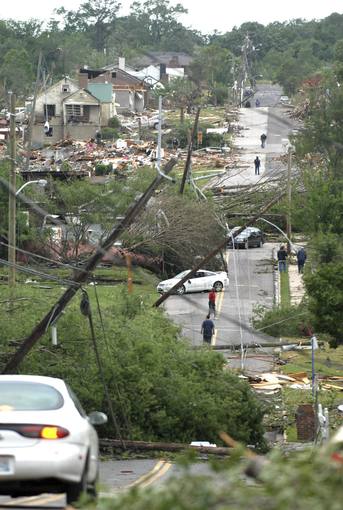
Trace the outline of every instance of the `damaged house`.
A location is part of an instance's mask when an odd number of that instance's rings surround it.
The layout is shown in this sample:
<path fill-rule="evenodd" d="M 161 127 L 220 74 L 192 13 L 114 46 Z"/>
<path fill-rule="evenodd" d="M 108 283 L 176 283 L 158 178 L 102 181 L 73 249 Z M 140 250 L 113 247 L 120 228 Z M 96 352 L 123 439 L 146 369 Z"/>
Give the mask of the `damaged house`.
<path fill-rule="evenodd" d="M 86 67 L 81 68 L 79 72 L 79 86 L 91 90 L 92 85 L 99 84 L 111 84 L 116 100 L 116 105 L 118 113 L 124 112 L 141 113 L 147 105 L 148 99 L 148 94 L 150 87 L 140 78 L 131 75 L 123 69 L 120 61 L 119 66 L 108 66 L 104 69 L 90 69 Z"/>
<path fill-rule="evenodd" d="M 47 143 L 51 144 L 63 139 L 83 140 L 95 137 L 96 131 L 108 125 L 108 119 L 116 115 L 114 92 L 110 84 L 102 83 L 88 89 L 79 87 L 78 82 L 66 77 L 44 91 L 37 97 L 35 111 L 35 119 L 32 132 L 32 140 L 33 146 L 40 146 Z"/>

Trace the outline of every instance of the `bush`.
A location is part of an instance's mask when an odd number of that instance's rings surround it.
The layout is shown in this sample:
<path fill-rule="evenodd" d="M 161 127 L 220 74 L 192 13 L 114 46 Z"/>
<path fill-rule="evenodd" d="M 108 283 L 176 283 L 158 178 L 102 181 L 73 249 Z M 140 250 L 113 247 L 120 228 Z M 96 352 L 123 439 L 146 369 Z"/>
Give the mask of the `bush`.
<path fill-rule="evenodd" d="M 97 163 L 95 167 L 95 175 L 98 176 L 107 175 L 112 172 L 113 168 L 112 163 L 106 164 L 101 163 Z"/>
<path fill-rule="evenodd" d="M 116 115 L 115 117 L 110 118 L 108 122 L 108 127 L 115 129 L 119 129 L 121 126 L 121 124 L 119 119 Z"/>
<path fill-rule="evenodd" d="M 192 131 L 193 123 L 186 121 L 184 123 L 176 125 L 172 132 L 167 139 L 167 144 L 172 147 L 172 142 L 173 138 L 177 138 L 179 140 L 179 144 L 180 148 L 184 148 L 188 146 L 188 138 L 191 131 Z M 220 146 L 225 144 L 225 140 L 224 136 L 216 133 L 206 133 L 207 128 L 214 127 L 209 124 L 199 124 L 198 131 L 202 131 L 203 137 L 202 143 L 200 147 Z M 197 145 L 197 134 L 194 138 L 194 142 L 195 148 Z"/>
<path fill-rule="evenodd" d="M 271 309 L 261 306 L 257 306 L 254 310 L 254 316 L 252 322 L 255 329 L 261 330 L 268 335 L 278 338 L 281 336 L 292 337 L 306 336 L 308 327 L 312 322 L 310 313 L 306 304 L 301 304 L 297 306 L 289 306 L 275 307 Z"/>
<path fill-rule="evenodd" d="M 101 138 L 104 140 L 111 140 L 118 139 L 119 137 L 118 131 L 115 129 L 111 127 L 106 127 L 101 129 Z"/>

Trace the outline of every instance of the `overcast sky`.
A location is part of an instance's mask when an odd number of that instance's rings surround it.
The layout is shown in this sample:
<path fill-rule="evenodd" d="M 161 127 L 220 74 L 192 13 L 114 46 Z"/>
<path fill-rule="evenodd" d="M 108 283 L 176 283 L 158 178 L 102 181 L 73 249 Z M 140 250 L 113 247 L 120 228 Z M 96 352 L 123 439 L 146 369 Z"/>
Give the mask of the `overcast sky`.
<path fill-rule="evenodd" d="M 321 19 L 334 12 L 343 13 L 343 0 L 266 0 L 262 1 L 252 0 L 179 0 L 181 4 L 188 9 L 188 14 L 179 19 L 184 25 L 197 29 L 204 33 L 210 33 L 216 30 L 223 32 L 231 30 L 233 26 L 238 26 L 247 21 L 255 21 L 265 24 L 274 21 L 284 21 L 295 18 L 312 19 Z M 33 18 L 48 20 L 53 14 L 55 8 L 63 6 L 69 10 L 76 9 L 84 1 L 78 0 L 1 0 L 0 18 L 4 19 L 11 18 L 22 20 Z M 122 8 L 119 14 L 127 14 L 132 0 L 121 0 Z M 178 2 L 171 0 L 171 5 Z"/>

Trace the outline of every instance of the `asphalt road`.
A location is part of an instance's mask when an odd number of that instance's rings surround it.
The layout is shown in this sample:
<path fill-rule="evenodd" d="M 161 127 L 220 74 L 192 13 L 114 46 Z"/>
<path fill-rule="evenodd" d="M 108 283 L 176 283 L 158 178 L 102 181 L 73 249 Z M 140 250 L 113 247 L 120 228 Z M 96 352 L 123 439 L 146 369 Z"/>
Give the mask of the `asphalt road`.
<path fill-rule="evenodd" d="M 267 335 L 256 331 L 250 326 L 254 308 L 257 304 L 263 306 L 272 307 L 274 299 L 273 265 L 272 261 L 274 244 L 267 243 L 261 248 L 227 250 L 230 286 L 217 296 L 217 319 L 215 320 L 216 332 L 212 340 L 212 345 L 241 345 L 246 346 L 253 343 L 267 342 L 271 340 Z M 164 305 L 166 312 L 175 322 L 181 326 L 183 336 L 193 345 L 202 345 L 203 341 L 200 331 L 202 322 L 205 318 L 208 311 L 208 292 L 181 295 L 174 295 L 168 298 Z M 269 369 L 269 362 L 259 362 L 256 367 L 257 371 Z M 230 359 L 231 366 L 236 367 L 237 363 L 234 359 Z M 231 351 L 221 351 L 227 357 Z M 250 364 L 248 360 L 245 368 L 249 369 Z"/>

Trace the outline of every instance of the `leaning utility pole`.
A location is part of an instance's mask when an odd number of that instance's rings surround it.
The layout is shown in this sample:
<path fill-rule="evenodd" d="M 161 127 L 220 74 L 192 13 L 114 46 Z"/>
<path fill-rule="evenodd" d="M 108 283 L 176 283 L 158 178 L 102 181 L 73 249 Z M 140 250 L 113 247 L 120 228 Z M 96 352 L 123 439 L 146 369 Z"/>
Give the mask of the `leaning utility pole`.
<path fill-rule="evenodd" d="M 8 261 L 10 265 L 9 270 L 9 275 L 8 279 L 9 287 L 12 288 L 15 286 L 16 260 L 16 125 L 15 112 L 16 96 L 12 91 L 10 94 L 10 176 L 9 181 L 10 185 L 9 200 L 8 229 Z"/>
<path fill-rule="evenodd" d="M 286 233 L 289 240 L 291 239 L 291 202 L 292 198 L 291 179 L 292 152 L 292 147 L 290 144 L 288 147 L 288 151 L 287 174 L 287 205 L 286 228 Z M 288 248 L 288 252 L 290 252 L 291 248 L 289 241 L 287 244 Z"/>
<path fill-rule="evenodd" d="M 191 161 L 193 148 L 194 138 L 197 132 L 198 123 L 199 119 L 200 111 L 200 107 L 197 108 L 197 109 L 193 127 L 191 134 L 191 136 L 188 147 L 188 152 L 183 175 L 180 187 L 180 194 L 183 194 L 186 181 L 188 179 L 191 165 Z"/>
<path fill-rule="evenodd" d="M 46 331 L 50 324 L 54 323 L 80 288 L 82 284 L 86 282 L 89 275 L 96 267 L 104 255 L 125 230 L 130 226 L 139 213 L 147 203 L 153 194 L 156 188 L 160 185 L 164 178 L 173 168 L 178 161 L 175 159 L 170 159 L 163 170 L 163 174 L 158 174 L 154 180 L 138 201 L 131 206 L 124 217 L 97 249 L 95 253 L 90 257 L 80 269 L 75 271 L 73 277 L 73 283 L 63 294 L 57 302 L 37 325 L 30 334 L 23 342 L 8 362 L 3 371 L 5 374 L 14 373 L 26 355 L 43 335 Z"/>
<path fill-rule="evenodd" d="M 33 98 L 27 131 L 26 144 L 25 142 L 27 154 L 24 167 L 27 171 L 29 168 L 30 160 L 30 156 L 32 145 L 32 133 L 35 117 L 36 101 L 39 89 L 39 81 L 41 69 L 42 59 L 43 56 L 42 51 L 40 51 L 38 61 L 36 79 Z"/>

